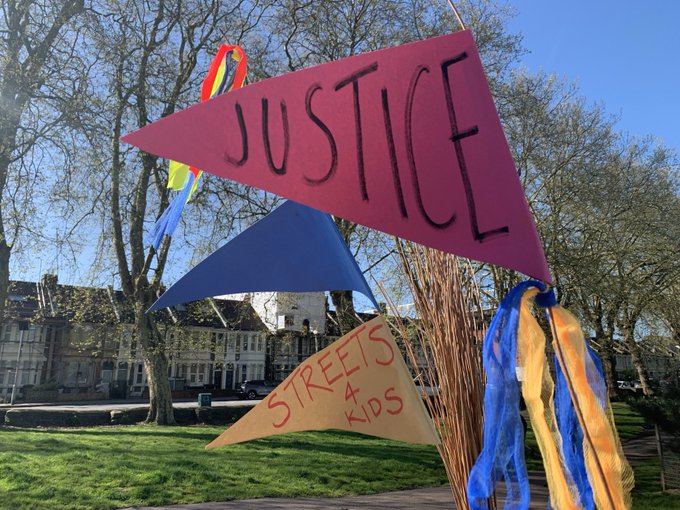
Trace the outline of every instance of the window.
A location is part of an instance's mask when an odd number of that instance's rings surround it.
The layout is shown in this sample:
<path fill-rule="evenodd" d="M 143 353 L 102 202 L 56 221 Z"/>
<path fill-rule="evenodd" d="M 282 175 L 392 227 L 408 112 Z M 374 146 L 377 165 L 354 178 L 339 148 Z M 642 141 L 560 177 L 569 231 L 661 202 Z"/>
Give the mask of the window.
<path fill-rule="evenodd" d="M 182 378 L 186 377 L 187 371 L 187 365 L 185 364 L 178 364 L 176 368 L 176 377 L 181 378 Z"/>
<path fill-rule="evenodd" d="M 242 378 L 241 379 L 242 382 L 245 382 L 247 379 L 247 369 L 248 367 L 245 363 L 242 367 L 241 374 Z"/>
<path fill-rule="evenodd" d="M 257 350 L 258 352 L 262 352 L 263 350 L 263 335 L 258 335 L 257 338 Z"/>
<path fill-rule="evenodd" d="M 198 365 L 194 363 L 195 364 L 191 364 L 190 368 L 189 377 L 189 383 L 193 383 L 197 382 L 197 377 Z"/>
<path fill-rule="evenodd" d="M 138 364 L 137 366 L 136 379 L 136 384 L 142 384 L 143 376 L 143 366 L 142 364 Z"/>
<path fill-rule="evenodd" d="M 0 371 L 0 385 L 2 385 L 4 384 L 4 380 L 5 374 L 3 370 L 1 373 Z"/>
<path fill-rule="evenodd" d="M 251 335 L 250 348 L 251 351 L 255 351 L 256 349 L 257 335 Z"/>
<path fill-rule="evenodd" d="M 243 352 L 248 351 L 248 336 L 249 335 L 245 334 L 243 336 L 243 345 L 242 350 L 245 351 Z"/>
<path fill-rule="evenodd" d="M 11 339 L 12 335 L 12 331 L 14 327 L 14 323 L 9 323 L 4 326 L 4 327 L 2 339 L 3 342 L 9 342 Z"/>
<path fill-rule="evenodd" d="M 236 334 L 235 353 L 237 353 L 237 354 L 241 352 L 241 334 Z"/>
<path fill-rule="evenodd" d="M 284 327 L 293 327 L 294 325 L 294 316 L 290 315 L 286 315 L 285 317 L 284 315 Z"/>

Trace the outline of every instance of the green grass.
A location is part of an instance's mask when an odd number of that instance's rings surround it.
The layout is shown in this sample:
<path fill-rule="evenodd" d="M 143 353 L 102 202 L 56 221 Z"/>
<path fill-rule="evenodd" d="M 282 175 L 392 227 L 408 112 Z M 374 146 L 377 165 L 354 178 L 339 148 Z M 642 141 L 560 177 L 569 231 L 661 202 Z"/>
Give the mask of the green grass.
<path fill-rule="evenodd" d="M 621 442 L 624 442 L 639 436 L 643 431 L 645 424 L 644 418 L 627 404 L 620 402 L 612 402 L 612 408 L 617 431 Z"/>
<path fill-rule="evenodd" d="M 406 444 L 335 431 L 303 433 L 281 436 L 205 451 L 204 446 L 222 432 L 223 427 L 177 427 L 129 426 L 82 429 L 0 429 L 0 499 L 2 508 L 109 508 L 268 497 L 334 496 L 379 492 L 445 484 L 447 479 L 435 447 Z"/>
<path fill-rule="evenodd" d="M 658 458 L 653 458 L 633 466 L 635 474 L 635 487 L 633 491 L 633 510 L 680 510 L 680 491 L 675 491 L 674 494 L 661 492 L 660 477 L 660 466 Z"/>
<path fill-rule="evenodd" d="M 22 429 L 0 428 L 0 508 L 62 509 L 96 509 L 267 497 L 337 496 L 372 493 L 445 484 L 447 480 L 435 447 L 412 445 L 336 431 L 291 434 L 205 451 L 204 446 L 222 432 L 223 427 L 181 427 L 128 426 L 78 429 Z M 635 510 L 680 510 L 680 496 L 660 493 L 658 459 L 649 459 L 635 465 L 636 487 L 633 494 Z M 620 436 L 624 441 L 639 435 L 643 431 L 644 420 L 625 404 L 616 403 L 613 409 Z M 528 468 L 533 471 L 543 469 L 531 429 L 527 432 Z"/>

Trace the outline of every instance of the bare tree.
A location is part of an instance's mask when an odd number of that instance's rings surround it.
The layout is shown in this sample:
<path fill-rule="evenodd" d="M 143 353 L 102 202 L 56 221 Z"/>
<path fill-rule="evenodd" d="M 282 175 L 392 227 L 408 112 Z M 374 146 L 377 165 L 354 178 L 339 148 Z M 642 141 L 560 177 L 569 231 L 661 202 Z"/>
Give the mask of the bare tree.
<path fill-rule="evenodd" d="M 12 249 L 29 228 L 27 212 L 31 211 L 34 198 L 41 188 L 40 169 L 33 159 L 41 160 L 40 148 L 59 125 L 63 126 L 72 116 L 72 104 L 81 97 L 84 84 L 75 52 L 75 47 L 79 40 L 79 31 L 70 24 L 85 9 L 84 0 L 8 0 L 2 4 L 0 23 L 0 195 L 2 202 L 0 209 L 0 317 L 4 317 L 5 304 L 7 296 Z"/>
<path fill-rule="evenodd" d="M 166 163 L 153 155 L 135 152 L 122 144 L 119 139 L 123 134 L 167 115 L 195 100 L 201 79 L 225 32 L 239 36 L 244 24 L 239 24 L 258 4 L 242 2 L 226 5 L 217 0 L 160 0 L 152 3 L 136 0 L 104 2 L 99 7 L 98 23 L 92 37 L 100 58 L 98 74 L 105 78 L 98 115 L 106 121 L 94 149 L 101 155 L 101 163 L 106 172 L 103 176 L 108 188 L 107 200 L 101 204 L 108 210 L 108 220 L 103 235 L 112 240 L 121 288 L 134 309 L 134 326 L 149 381 L 150 407 L 147 420 L 162 424 L 174 423 L 170 388 L 167 376 L 168 362 L 164 337 L 153 316 L 145 312 L 159 295 L 170 246 L 170 238 L 166 237 L 156 253 L 148 241 L 149 213 L 159 215 L 169 204 Z"/>

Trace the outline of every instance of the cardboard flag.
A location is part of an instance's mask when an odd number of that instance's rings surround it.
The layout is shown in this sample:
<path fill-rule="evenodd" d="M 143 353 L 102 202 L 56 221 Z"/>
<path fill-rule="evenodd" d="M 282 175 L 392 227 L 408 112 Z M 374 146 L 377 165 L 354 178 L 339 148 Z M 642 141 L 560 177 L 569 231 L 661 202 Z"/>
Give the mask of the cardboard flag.
<path fill-rule="evenodd" d="M 150 311 L 208 297 L 245 292 L 276 291 L 301 292 L 333 290 L 353 290 L 365 294 L 378 309 L 377 303 L 362 273 L 332 219 L 324 213 L 292 201 L 287 201 L 272 212 L 213 253 L 186 274 L 163 294 L 151 307 Z"/>
<path fill-rule="evenodd" d="M 124 137 L 123 140 L 153 154 L 172 159 L 248 185 L 254 186 L 364 225 L 452 253 L 515 269 L 544 281 L 552 281 L 549 269 L 506 141 L 471 33 L 465 31 L 344 59 L 255 83 L 168 116 Z"/>
<path fill-rule="evenodd" d="M 385 438 L 420 444 L 439 444 L 439 438 L 395 342 L 383 317 L 378 317 L 355 329 L 326 348 L 310 357 L 301 364 L 262 401 L 247 414 L 207 446 L 209 448 L 251 440 L 277 434 L 309 430 L 340 429 Z"/>

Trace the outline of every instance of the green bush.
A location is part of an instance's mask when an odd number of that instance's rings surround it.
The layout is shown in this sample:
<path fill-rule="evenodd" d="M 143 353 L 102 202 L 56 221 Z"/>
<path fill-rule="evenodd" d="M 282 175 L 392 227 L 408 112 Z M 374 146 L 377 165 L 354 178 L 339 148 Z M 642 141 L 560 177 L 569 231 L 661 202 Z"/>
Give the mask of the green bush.
<path fill-rule="evenodd" d="M 31 391 L 37 392 L 42 391 L 52 391 L 57 390 L 63 386 L 60 385 L 55 381 L 51 381 L 43 384 L 34 385 L 31 389 Z"/>
<path fill-rule="evenodd" d="M 646 396 L 630 398 L 628 403 L 641 414 L 648 422 L 656 424 L 663 430 L 676 438 L 675 444 L 680 444 L 680 370 L 667 375 L 660 385 L 657 393 L 653 397 Z"/>

